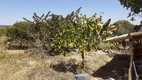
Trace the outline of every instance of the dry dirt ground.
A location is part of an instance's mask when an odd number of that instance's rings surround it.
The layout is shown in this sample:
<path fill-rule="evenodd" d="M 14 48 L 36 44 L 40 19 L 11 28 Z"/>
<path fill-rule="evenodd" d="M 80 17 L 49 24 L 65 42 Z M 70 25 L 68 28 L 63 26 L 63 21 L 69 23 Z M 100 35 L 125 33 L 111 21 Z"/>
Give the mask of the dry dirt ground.
<path fill-rule="evenodd" d="M 85 55 L 85 68 L 83 69 L 82 70 L 80 66 L 81 64 L 81 58 L 80 54 L 71 53 L 65 57 L 61 55 L 55 56 L 50 56 L 42 58 L 39 57 L 39 55 L 32 55 L 32 56 L 27 53 L 23 54 L 25 52 L 23 51 L 11 51 L 3 49 L 2 48 L 3 42 L 0 41 L 0 46 L 1 51 L 0 56 L 0 80 L 75 80 L 75 75 L 83 75 L 87 77 L 87 80 L 104 80 L 109 78 L 113 78 L 117 80 L 127 80 L 123 78 L 124 74 L 124 68 L 127 64 L 128 66 L 129 57 L 128 55 L 116 54 L 115 55 L 109 54 L 104 54 L 106 53 L 100 54 L 100 52 Z"/>

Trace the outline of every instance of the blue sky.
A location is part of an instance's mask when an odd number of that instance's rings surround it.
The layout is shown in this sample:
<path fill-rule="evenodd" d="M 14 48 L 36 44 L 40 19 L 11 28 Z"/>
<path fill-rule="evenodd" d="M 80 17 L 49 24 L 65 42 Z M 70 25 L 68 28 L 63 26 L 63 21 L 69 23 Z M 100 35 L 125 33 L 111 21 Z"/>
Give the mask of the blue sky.
<path fill-rule="evenodd" d="M 103 19 L 104 22 L 110 18 L 112 19 L 112 23 L 118 20 L 130 20 L 130 18 L 127 18 L 127 16 L 129 12 L 129 10 L 127 10 L 121 6 L 119 1 L 117 0 L 1 0 L 0 3 L 0 25 L 11 25 L 17 21 L 21 21 L 23 17 L 24 17 L 31 20 L 32 18 L 33 13 L 35 12 L 39 15 L 42 15 L 44 12 L 45 14 L 49 11 L 53 12 L 51 13 L 66 15 L 71 12 L 76 10 L 80 7 L 82 7 L 81 11 L 82 13 L 88 15 L 86 16 L 91 16 L 95 13 L 100 14 L 103 12 L 104 12 Z M 131 22 L 138 25 L 141 19 L 141 18 L 137 17 L 137 21 Z"/>

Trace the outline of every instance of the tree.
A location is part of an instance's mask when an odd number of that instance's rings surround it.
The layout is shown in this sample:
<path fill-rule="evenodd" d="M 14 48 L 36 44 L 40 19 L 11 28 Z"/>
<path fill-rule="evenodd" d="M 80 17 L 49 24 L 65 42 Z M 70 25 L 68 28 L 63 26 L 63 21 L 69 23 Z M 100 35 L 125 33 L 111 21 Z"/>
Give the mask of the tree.
<path fill-rule="evenodd" d="M 136 15 L 142 16 L 142 0 L 119 0 L 122 6 L 124 6 L 126 8 L 131 10 L 131 12 L 130 12 L 128 17 Z M 133 16 L 132 19 L 133 20 L 134 20 Z"/>
<path fill-rule="evenodd" d="M 84 58 L 85 54 L 87 54 L 92 48 L 92 50 L 96 50 L 98 49 L 98 45 L 108 36 L 109 36 L 110 33 L 111 35 L 111 30 L 112 30 L 115 28 L 109 25 L 111 20 L 110 18 L 106 23 L 104 23 L 101 21 L 102 16 L 98 17 L 97 16 L 96 14 L 95 14 L 89 18 L 86 17 L 86 15 L 75 15 L 79 13 L 79 10 L 75 11 L 77 12 L 72 12 L 72 13 L 68 15 L 68 17 L 71 16 L 73 17 L 70 19 L 66 19 L 64 24 L 60 27 L 60 30 L 54 38 L 52 43 L 54 47 L 58 46 L 57 48 L 61 50 L 64 54 L 65 53 L 70 49 L 70 47 L 76 48 L 74 49 L 78 49 L 81 54 L 82 60 L 82 67 L 84 67 Z M 68 23 L 67 25 L 66 23 L 67 21 Z"/>
<path fill-rule="evenodd" d="M 125 20 L 120 20 L 112 24 L 116 26 L 117 30 L 115 32 L 114 30 L 114 35 L 119 35 L 126 34 L 132 32 L 135 25 L 131 24 L 129 21 Z"/>
<path fill-rule="evenodd" d="M 9 38 L 9 40 L 18 42 L 22 43 L 23 41 L 24 43 L 23 38 L 27 38 L 28 35 L 26 34 L 25 33 L 28 23 L 29 22 L 21 21 L 19 22 L 17 22 L 12 25 L 13 26 L 8 28 L 10 29 L 7 29 L 6 33 L 5 31 L 5 35 Z"/>

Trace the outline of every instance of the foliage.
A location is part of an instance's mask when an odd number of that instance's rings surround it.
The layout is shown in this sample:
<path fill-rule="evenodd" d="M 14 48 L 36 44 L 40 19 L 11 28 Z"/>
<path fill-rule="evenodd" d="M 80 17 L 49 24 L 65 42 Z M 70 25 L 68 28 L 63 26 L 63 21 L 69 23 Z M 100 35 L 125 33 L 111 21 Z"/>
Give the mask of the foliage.
<path fill-rule="evenodd" d="M 142 0 L 119 0 L 121 4 L 122 5 L 128 9 L 132 10 L 131 11 L 129 14 L 129 16 L 135 16 L 133 15 L 138 14 L 142 15 Z M 132 19 L 133 19 L 133 18 L 132 17 Z"/>
<path fill-rule="evenodd" d="M 23 32 L 25 31 L 28 24 L 29 23 L 25 22 L 20 21 L 22 22 L 17 22 L 12 25 L 12 27 L 8 27 L 6 28 L 4 33 L 8 38 L 9 41 L 14 41 L 18 42 L 16 41 L 20 42 L 18 41 L 23 42 L 22 40 L 24 37 L 24 40 L 27 36 L 28 35 Z"/>
<path fill-rule="evenodd" d="M 114 35 L 119 35 L 126 34 L 132 32 L 135 25 L 132 24 L 128 21 L 124 20 L 120 20 L 112 24 L 116 26 L 117 30 L 115 32 L 114 30 Z"/>
<path fill-rule="evenodd" d="M 60 30 L 56 35 L 53 40 L 52 45 L 56 47 L 61 50 L 62 53 L 64 53 L 64 55 L 69 51 L 70 51 L 69 49 L 73 48 L 77 49 L 82 53 L 82 57 L 83 61 L 84 62 L 84 54 L 85 54 L 91 50 L 91 49 L 95 50 L 97 49 L 100 42 L 107 37 L 110 33 L 110 31 L 112 28 L 110 25 L 109 27 L 110 19 L 105 23 L 103 24 L 101 20 L 102 16 L 98 17 L 97 16 L 95 13 L 92 17 L 88 18 L 87 19 L 86 15 L 76 15 L 79 13 L 79 9 L 75 12 L 73 12 L 65 18 L 67 18 L 65 21 L 66 22 L 68 21 L 68 24 L 64 23 L 60 28 Z M 68 18 L 68 16 L 74 16 L 69 20 L 67 20 Z M 84 66 L 84 63 L 83 62 L 83 64 Z"/>
<path fill-rule="evenodd" d="M 134 32 L 142 32 L 142 24 L 140 25 L 136 25 L 134 28 Z"/>
<path fill-rule="evenodd" d="M 33 16 L 33 21 L 28 20 L 25 18 L 24 17 L 25 22 L 19 22 L 14 24 L 10 29 L 10 31 L 8 28 L 8 33 L 6 33 L 6 36 L 12 40 L 19 42 L 21 42 L 28 45 L 34 53 L 38 53 L 51 54 L 52 52 L 57 53 L 63 53 L 65 56 L 66 54 L 66 53 L 71 51 L 71 49 L 78 49 L 82 56 L 82 64 L 84 67 L 84 54 L 85 54 L 92 49 L 92 50 L 96 50 L 98 47 L 99 43 L 105 39 L 105 38 L 111 34 L 111 32 L 114 28 L 113 26 L 109 26 L 111 19 L 110 19 L 105 23 L 102 22 L 102 15 L 98 17 L 97 16 L 96 14 L 89 18 L 86 17 L 86 15 L 83 15 L 79 13 L 81 8 L 78 9 L 78 10 L 69 14 L 65 17 L 61 16 L 63 15 L 50 14 L 50 12 L 47 13 L 47 15 L 37 16 L 35 12 Z"/>
<path fill-rule="evenodd" d="M 1 27 L 0 30 L 0 34 L 2 37 L 2 35 L 6 36 L 6 31 L 8 31 L 9 26 L 5 26 L 7 27 Z"/>

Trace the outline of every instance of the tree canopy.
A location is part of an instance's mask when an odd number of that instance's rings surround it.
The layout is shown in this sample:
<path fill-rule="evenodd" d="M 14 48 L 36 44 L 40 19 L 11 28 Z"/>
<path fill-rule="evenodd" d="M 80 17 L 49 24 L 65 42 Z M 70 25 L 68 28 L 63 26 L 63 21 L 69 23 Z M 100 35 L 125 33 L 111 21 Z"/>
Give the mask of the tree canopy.
<path fill-rule="evenodd" d="M 120 35 L 128 33 L 133 31 L 133 29 L 135 25 L 131 24 L 129 21 L 125 20 L 120 20 L 116 22 L 112 25 L 115 25 L 117 29 L 114 33 L 114 35 Z"/>
<path fill-rule="evenodd" d="M 142 16 L 142 0 L 119 0 L 122 6 L 124 6 L 126 8 L 131 10 L 131 12 L 130 12 L 128 17 L 136 15 Z M 133 19 L 133 18 L 132 17 L 132 19 Z"/>

